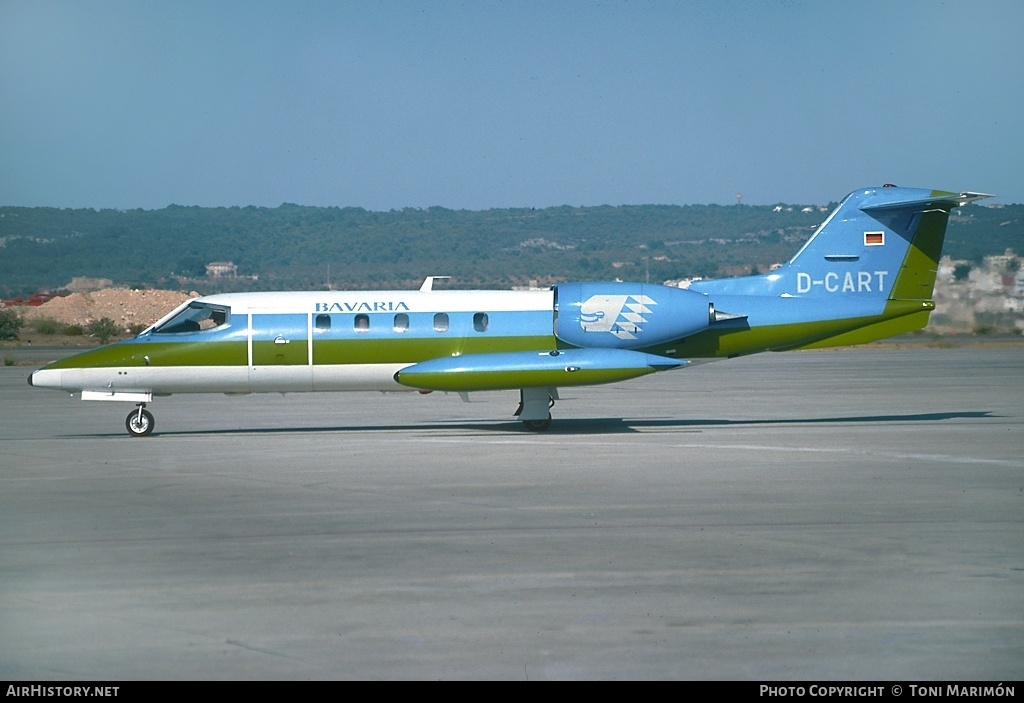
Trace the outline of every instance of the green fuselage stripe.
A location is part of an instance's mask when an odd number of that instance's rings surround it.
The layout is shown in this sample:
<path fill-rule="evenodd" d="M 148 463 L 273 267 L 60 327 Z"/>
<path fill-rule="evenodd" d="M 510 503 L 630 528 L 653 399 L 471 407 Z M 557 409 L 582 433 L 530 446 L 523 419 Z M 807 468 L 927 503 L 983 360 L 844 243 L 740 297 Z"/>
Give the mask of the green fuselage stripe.
<path fill-rule="evenodd" d="M 55 369 L 68 368 L 141 367 L 145 366 L 164 367 L 199 366 L 245 366 L 248 362 L 247 342 L 242 341 L 183 342 L 140 342 L 128 341 L 98 348 L 54 363 L 47 368 Z"/>
<path fill-rule="evenodd" d="M 927 324 L 929 311 L 935 306 L 929 301 L 888 301 L 882 315 L 751 327 L 719 328 L 712 327 L 682 340 L 642 350 L 649 353 L 688 359 L 733 357 L 763 352 L 860 344 L 923 328 Z"/>
<path fill-rule="evenodd" d="M 446 336 L 434 338 L 393 338 L 333 340 L 314 340 L 313 365 L 413 363 L 435 358 L 456 355 L 554 349 L 557 345 L 554 336 L 490 337 L 465 337 Z M 246 340 L 161 342 L 129 340 L 96 349 L 56 362 L 48 367 L 54 369 L 88 367 L 95 368 L 118 367 L 246 366 L 249 362 Z M 309 358 L 305 339 L 291 340 L 288 345 L 277 345 L 272 341 L 253 341 L 253 360 L 255 365 L 306 365 Z"/>

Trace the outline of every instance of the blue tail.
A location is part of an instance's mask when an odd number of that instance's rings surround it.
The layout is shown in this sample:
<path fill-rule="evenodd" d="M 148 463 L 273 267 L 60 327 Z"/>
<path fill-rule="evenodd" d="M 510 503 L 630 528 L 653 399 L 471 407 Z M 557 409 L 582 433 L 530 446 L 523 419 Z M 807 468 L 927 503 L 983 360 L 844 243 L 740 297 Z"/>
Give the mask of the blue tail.
<path fill-rule="evenodd" d="M 848 301 L 869 299 L 880 300 L 927 300 L 931 298 L 949 213 L 952 208 L 986 196 L 978 193 L 957 193 L 886 186 L 855 191 L 846 197 L 791 260 L 770 274 L 693 283 L 690 289 L 711 295 L 750 295 L 780 297 L 825 298 Z"/>

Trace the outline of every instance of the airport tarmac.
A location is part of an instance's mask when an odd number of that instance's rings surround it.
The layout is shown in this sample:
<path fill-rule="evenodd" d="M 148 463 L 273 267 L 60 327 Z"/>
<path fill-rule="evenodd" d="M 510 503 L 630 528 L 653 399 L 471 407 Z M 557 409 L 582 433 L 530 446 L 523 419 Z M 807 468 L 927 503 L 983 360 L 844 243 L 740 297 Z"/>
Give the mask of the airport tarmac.
<path fill-rule="evenodd" d="M 563 390 L 550 432 L 532 435 L 511 418 L 516 392 L 476 394 L 468 404 L 453 394 L 306 394 L 238 397 L 181 395 L 153 402 L 156 434 L 132 439 L 124 430 L 125 403 L 87 403 L 26 385 L 31 367 L 0 367 L 0 680 L 501 679 L 986 680 L 1004 682 L 1024 679 L 1024 351 L 1018 348 L 869 348 L 763 355 L 659 374 L 612 386 Z"/>

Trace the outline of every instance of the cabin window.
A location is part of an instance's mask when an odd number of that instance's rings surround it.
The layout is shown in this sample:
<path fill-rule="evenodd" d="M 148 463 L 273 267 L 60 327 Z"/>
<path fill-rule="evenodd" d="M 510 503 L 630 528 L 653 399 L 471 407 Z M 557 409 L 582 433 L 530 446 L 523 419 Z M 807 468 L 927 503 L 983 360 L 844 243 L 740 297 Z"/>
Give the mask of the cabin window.
<path fill-rule="evenodd" d="M 394 331 L 400 333 L 408 332 L 409 327 L 409 316 L 405 313 L 397 313 L 394 318 Z"/>
<path fill-rule="evenodd" d="M 369 316 L 365 314 L 357 314 L 354 319 L 354 330 L 361 333 L 368 332 L 370 327 L 370 323 Z"/>
<path fill-rule="evenodd" d="M 194 302 L 188 305 L 159 326 L 153 329 L 153 334 L 173 334 L 205 331 L 225 327 L 230 324 L 230 308 L 206 303 Z"/>
<path fill-rule="evenodd" d="M 479 312 L 474 315 L 473 322 L 474 330 L 478 332 L 486 332 L 489 325 L 488 315 L 485 313 Z"/>
<path fill-rule="evenodd" d="M 434 330 L 438 332 L 447 332 L 449 328 L 449 319 L 447 313 L 437 313 L 434 317 Z"/>
<path fill-rule="evenodd" d="M 323 314 L 315 316 L 314 327 L 317 332 L 328 332 L 331 328 L 331 319 L 329 315 Z"/>

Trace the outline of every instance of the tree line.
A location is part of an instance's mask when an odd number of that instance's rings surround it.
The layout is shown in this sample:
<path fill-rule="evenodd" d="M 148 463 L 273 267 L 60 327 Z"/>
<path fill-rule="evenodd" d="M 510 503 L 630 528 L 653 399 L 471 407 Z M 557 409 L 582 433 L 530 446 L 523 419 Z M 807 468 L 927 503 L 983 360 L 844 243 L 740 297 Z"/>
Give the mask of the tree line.
<path fill-rule="evenodd" d="M 557 281 L 610 279 L 662 281 L 681 278 L 732 275 L 761 271 L 792 256 L 832 209 L 828 206 L 662 205 L 496 209 L 481 211 L 409 208 L 381 213 L 352 207 L 315 207 L 284 204 L 276 208 L 249 207 L 207 208 L 172 205 L 160 210 L 113 210 L 0 207 L 0 293 L 5 297 L 60 289 L 76 277 L 109 278 L 119 286 L 189 288 L 205 293 L 232 290 L 351 288 L 383 289 L 416 287 L 425 275 L 452 275 L 452 287 L 509 287 L 534 281 L 543 286 Z M 974 262 L 1024 243 L 1024 204 L 993 208 L 973 204 L 953 211 L 944 252 Z M 229 260 L 238 266 L 239 278 L 206 278 L 206 263 Z"/>

